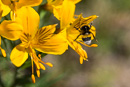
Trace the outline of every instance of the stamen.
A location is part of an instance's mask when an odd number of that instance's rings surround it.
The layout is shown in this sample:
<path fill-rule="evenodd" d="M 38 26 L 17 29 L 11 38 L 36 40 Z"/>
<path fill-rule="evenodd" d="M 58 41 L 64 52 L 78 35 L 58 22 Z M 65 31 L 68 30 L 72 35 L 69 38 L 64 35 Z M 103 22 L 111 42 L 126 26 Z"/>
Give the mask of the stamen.
<path fill-rule="evenodd" d="M 79 17 L 79 15 L 74 15 L 74 17 Z"/>
<path fill-rule="evenodd" d="M 35 78 L 34 74 L 31 75 L 32 81 L 34 84 L 35 82 Z"/>
<path fill-rule="evenodd" d="M 41 54 L 38 54 L 38 56 L 41 60 Z"/>
<path fill-rule="evenodd" d="M 31 79 L 32 77 L 32 82 L 35 83 L 35 79 L 34 72 L 33 60 L 32 56 L 31 58 L 32 66 L 32 72 Z"/>
<path fill-rule="evenodd" d="M 52 64 L 48 62 L 48 63 L 43 62 L 41 59 L 41 55 L 39 53 L 38 58 L 35 51 L 33 51 L 35 50 L 30 47 L 28 47 L 28 51 L 30 56 L 31 56 L 32 68 L 32 80 L 34 84 L 35 82 L 34 69 L 33 61 L 35 63 L 36 67 L 36 72 L 38 77 L 40 77 L 40 69 L 46 70 L 44 69 L 46 69 L 44 65 L 42 64 L 45 64 L 51 67 L 54 66 Z M 40 59 L 39 60 L 39 58 L 40 58 Z"/>
<path fill-rule="evenodd" d="M 83 57 L 80 57 L 80 64 L 83 64 Z"/>
<path fill-rule="evenodd" d="M 41 69 L 42 68 L 44 71 L 45 69 L 43 68 L 42 62 L 43 64 L 45 64 L 51 67 L 53 67 L 53 64 L 50 63 L 50 62 L 47 62 L 47 63 L 44 62 L 41 60 L 41 55 L 39 54 L 37 58 L 36 54 L 33 54 L 34 59 L 37 60 L 39 63 L 38 63 Z M 33 61 L 36 62 L 36 61 Z M 38 57 L 40 57 L 38 58 Z M 39 58 L 40 58 L 40 59 Z M 40 63 L 41 62 L 41 63 Z"/>
<path fill-rule="evenodd" d="M 40 77 L 40 70 L 38 69 L 36 69 L 37 77 Z"/>
<path fill-rule="evenodd" d="M 15 12 L 16 12 L 17 8 L 17 2 L 19 2 L 19 0 L 11 0 L 11 4 L 12 16 L 12 20 L 15 21 L 15 17 L 17 16 Z"/>
<path fill-rule="evenodd" d="M 51 67 L 54 67 L 52 66 L 54 65 L 49 62 L 46 63 L 41 60 L 38 61 L 40 62 L 47 65 Z"/>
<path fill-rule="evenodd" d="M 44 62 L 36 56 L 36 54 L 33 53 L 32 55 L 33 55 L 33 58 L 34 58 L 34 62 L 36 64 L 37 67 L 41 67 L 37 69 L 40 69 L 40 68 L 44 70 L 46 69 L 45 66 L 43 64 L 45 64 L 51 67 L 53 67 L 53 64 L 50 63 L 48 62 L 47 63 Z M 41 55 L 38 55 L 39 57 L 42 58 L 40 57 Z M 42 63 L 44 63 L 42 64 Z"/>
<path fill-rule="evenodd" d="M 53 67 L 53 64 L 52 64 L 48 62 L 46 63 L 45 64 L 51 67 Z"/>
<path fill-rule="evenodd" d="M 15 21 L 15 12 L 13 10 L 13 16 L 12 20 Z"/>
<path fill-rule="evenodd" d="M 40 68 L 44 70 L 46 69 L 44 65 L 41 63 L 39 63 Z"/>
<path fill-rule="evenodd" d="M 31 56 L 32 68 L 32 74 L 34 74 L 34 67 L 33 62 L 33 58 Z"/>

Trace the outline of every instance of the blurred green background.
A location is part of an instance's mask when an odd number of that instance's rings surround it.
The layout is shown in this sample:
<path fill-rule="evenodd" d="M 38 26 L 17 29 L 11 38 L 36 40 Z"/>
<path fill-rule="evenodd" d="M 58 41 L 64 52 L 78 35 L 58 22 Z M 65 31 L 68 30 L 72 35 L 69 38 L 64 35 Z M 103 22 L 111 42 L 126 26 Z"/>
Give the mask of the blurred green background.
<path fill-rule="evenodd" d="M 93 25 L 96 27 L 97 31 L 97 35 L 96 37 L 98 41 L 98 47 L 94 48 L 90 48 L 83 46 L 83 48 L 87 51 L 89 60 L 88 62 L 84 61 L 83 65 L 79 64 L 79 55 L 73 50 L 69 46 L 69 48 L 64 54 L 59 56 L 53 55 L 47 55 L 43 57 L 43 61 L 47 62 L 51 62 L 54 66 L 53 68 L 46 66 L 47 68 L 45 71 L 41 70 L 41 77 L 39 78 L 36 77 L 36 82 L 34 85 L 31 81 L 31 77 L 30 58 L 23 66 L 19 68 L 17 68 L 12 64 L 11 63 L 9 59 L 6 59 L 1 57 L 0 60 L 0 87 L 130 87 L 130 54 L 130 4 L 130 0 L 82 0 L 81 2 L 76 5 L 76 10 L 75 14 L 80 15 L 78 14 L 83 13 L 83 16 L 86 17 L 93 15 L 96 15 L 100 16 L 96 19 L 95 18 Z M 40 23 L 40 27 L 51 24 L 59 23 L 59 21 L 49 12 L 40 9 L 38 11 L 40 15 L 41 19 Z M 5 42 L 9 43 L 9 41 L 4 39 L 2 43 L 5 41 Z M 36 11 L 39 7 L 35 7 Z M 96 43 L 95 41 L 92 42 Z M 17 44 L 17 42 L 14 43 Z M 43 4 L 45 3 L 44 1 Z M 10 54 L 10 49 L 9 52 Z"/>

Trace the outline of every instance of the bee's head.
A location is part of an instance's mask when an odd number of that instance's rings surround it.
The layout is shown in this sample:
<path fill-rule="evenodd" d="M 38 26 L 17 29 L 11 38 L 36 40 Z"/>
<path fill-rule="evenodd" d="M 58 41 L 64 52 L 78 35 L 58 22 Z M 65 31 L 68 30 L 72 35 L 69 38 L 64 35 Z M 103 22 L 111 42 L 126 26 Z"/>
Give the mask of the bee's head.
<path fill-rule="evenodd" d="M 85 35 L 86 33 L 86 35 L 90 34 L 89 29 L 90 31 L 90 27 L 87 25 L 85 25 L 81 27 L 81 35 Z"/>
<path fill-rule="evenodd" d="M 81 30 L 85 31 L 89 31 L 90 29 L 91 28 L 87 25 L 85 25 L 81 27 Z"/>

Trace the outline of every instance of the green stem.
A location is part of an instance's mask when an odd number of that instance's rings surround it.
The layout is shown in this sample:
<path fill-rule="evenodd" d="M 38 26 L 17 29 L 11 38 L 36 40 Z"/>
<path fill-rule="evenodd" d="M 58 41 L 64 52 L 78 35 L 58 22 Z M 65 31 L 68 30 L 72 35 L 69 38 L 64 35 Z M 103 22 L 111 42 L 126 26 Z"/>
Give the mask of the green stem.
<path fill-rule="evenodd" d="M 0 73 L 0 83 L 1 87 L 5 87 L 3 83 L 2 84 L 1 75 Z"/>

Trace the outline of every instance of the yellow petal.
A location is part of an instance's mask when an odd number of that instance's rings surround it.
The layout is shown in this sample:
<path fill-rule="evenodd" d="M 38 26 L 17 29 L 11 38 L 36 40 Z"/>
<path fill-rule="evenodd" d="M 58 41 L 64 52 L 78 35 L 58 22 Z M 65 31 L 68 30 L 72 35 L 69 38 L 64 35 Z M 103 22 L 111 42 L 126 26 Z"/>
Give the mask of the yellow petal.
<path fill-rule="evenodd" d="M 38 13 L 32 8 L 30 7 L 22 7 L 22 8 L 16 11 L 17 16 L 16 21 L 18 19 L 20 20 L 18 20 L 23 27 L 24 28 L 23 32 L 26 34 L 28 34 L 33 38 L 35 35 L 38 29 L 39 25 L 39 21 L 40 21 Z"/>
<path fill-rule="evenodd" d="M 65 0 L 63 3 L 62 7 L 61 8 L 62 13 L 61 14 L 61 18 L 60 22 L 61 26 L 60 24 L 61 28 L 62 29 L 68 26 L 68 23 L 69 25 L 72 21 L 74 16 L 75 8 L 75 3 L 74 3 L 71 1 Z"/>
<path fill-rule="evenodd" d="M 1 36 L 2 36 L 10 40 L 15 40 L 19 39 L 20 36 L 22 32 L 23 28 L 20 24 L 14 21 L 8 21 L 4 20 L 0 25 L 0 32 Z"/>
<path fill-rule="evenodd" d="M 52 12 L 53 12 L 54 7 L 62 4 L 63 0 L 47 0 L 47 5 L 46 3 L 43 7 L 44 9 L 49 11 Z"/>
<path fill-rule="evenodd" d="M 84 25 L 88 25 L 89 23 L 98 17 L 99 16 L 93 15 L 85 18 L 81 17 L 81 19 L 80 23 L 83 23 Z"/>
<path fill-rule="evenodd" d="M 82 14 L 80 14 L 76 20 L 75 18 L 75 20 L 72 24 L 71 26 L 70 24 L 70 29 L 74 28 L 76 31 L 76 29 L 80 30 L 81 27 L 85 25 L 87 25 L 92 21 L 98 17 L 99 16 L 94 15 L 84 18 L 83 19 Z M 92 29 L 94 29 L 95 31 L 95 29 L 92 25 Z"/>
<path fill-rule="evenodd" d="M 70 39 L 75 40 L 78 36 L 79 34 L 80 36 L 80 32 L 73 27 L 71 26 L 67 28 L 67 37 L 72 38 Z"/>
<path fill-rule="evenodd" d="M 71 38 L 71 39 L 75 40 L 77 38 L 77 39 L 80 38 L 82 40 L 82 38 L 91 37 L 91 40 L 93 40 L 96 35 L 96 30 L 94 26 L 91 26 L 90 30 L 89 30 L 92 33 L 88 35 L 80 35 L 81 34 L 81 29 L 83 26 L 89 26 L 90 27 L 90 25 L 87 25 L 97 17 L 95 14 L 94 16 L 86 17 L 86 18 L 83 18 L 81 13 L 81 15 L 79 15 L 79 17 L 73 22 L 72 25 L 71 25 L 67 28 L 67 37 Z M 78 37 L 80 35 L 80 37 Z M 93 37 L 94 36 L 94 37 Z M 78 37 L 78 38 L 77 38 Z"/>
<path fill-rule="evenodd" d="M 3 4 L 8 5 L 8 7 L 11 3 L 11 0 L 1 0 Z"/>
<path fill-rule="evenodd" d="M 88 57 L 86 52 L 83 48 L 81 51 L 83 54 L 84 60 L 87 60 Z"/>
<path fill-rule="evenodd" d="M 71 1 L 75 3 L 75 4 L 80 2 L 82 0 L 69 0 Z"/>
<path fill-rule="evenodd" d="M 53 6 L 54 8 L 53 9 L 53 13 L 55 17 L 59 20 L 61 19 L 61 5 L 59 6 Z"/>
<path fill-rule="evenodd" d="M 78 42 L 77 44 L 77 42 L 70 39 L 68 39 L 68 43 L 71 48 L 77 52 L 80 56 L 80 61 L 81 65 L 83 62 L 82 61 L 83 59 L 87 59 L 87 53 L 86 52 Z"/>
<path fill-rule="evenodd" d="M 12 1 L 16 1 L 18 5 L 17 4 L 18 7 L 16 8 L 19 8 L 23 6 L 37 6 L 41 4 L 42 2 L 42 0 L 12 0 Z M 1 0 L 4 4 L 10 6 L 11 5 L 11 0 Z"/>
<path fill-rule="evenodd" d="M 3 4 L 1 0 L 0 1 L 0 12 L 2 12 L 2 17 L 7 15 L 10 11 L 11 9 L 10 10 L 9 6 Z M 5 1 L 7 0 L 3 0 Z"/>
<path fill-rule="evenodd" d="M 22 44 L 20 44 L 16 46 L 12 51 L 10 55 L 10 58 L 12 62 L 15 66 L 19 67 L 26 61 L 28 57 L 28 52 L 27 54 L 26 50 Z"/>
<path fill-rule="evenodd" d="M 31 78 L 33 83 L 35 83 L 35 77 L 33 73 L 31 76 Z"/>
<path fill-rule="evenodd" d="M 51 38 L 54 33 L 56 29 L 56 24 L 52 25 L 51 25 L 43 27 L 37 31 L 34 41 L 38 40 L 39 42 L 40 43 L 44 42 L 49 39 Z"/>
<path fill-rule="evenodd" d="M 62 4 L 63 5 L 58 6 L 54 6 L 54 8 L 53 13 L 55 17 L 59 20 L 60 20 L 60 25 L 61 29 L 62 29 L 68 26 L 73 20 L 75 9 L 75 3 L 73 1 L 69 0 L 64 0 Z"/>
<path fill-rule="evenodd" d="M 24 6 L 37 6 L 41 4 L 42 2 L 42 0 L 19 0 L 18 4 L 18 8 Z"/>
<path fill-rule="evenodd" d="M 61 4 L 63 1 L 64 0 L 47 0 L 47 2 L 48 4 L 56 6 Z"/>
<path fill-rule="evenodd" d="M 65 33 L 67 32 L 63 31 L 61 32 L 57 34 L 56 34 L 49 39 L 42 43 L 36 42 L 36 43 L 32 45 L 32 47 L 39 51 L 43 52 L 44 53 L 52 54 L 59 55 L 65 52 L 68 48 L 68 44 L 65 35 L 64 37 L 64 33 Z"/>

